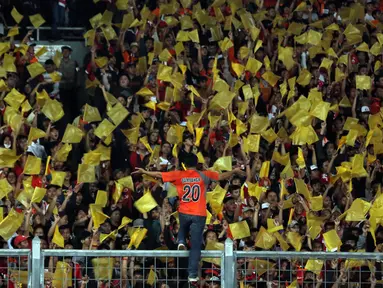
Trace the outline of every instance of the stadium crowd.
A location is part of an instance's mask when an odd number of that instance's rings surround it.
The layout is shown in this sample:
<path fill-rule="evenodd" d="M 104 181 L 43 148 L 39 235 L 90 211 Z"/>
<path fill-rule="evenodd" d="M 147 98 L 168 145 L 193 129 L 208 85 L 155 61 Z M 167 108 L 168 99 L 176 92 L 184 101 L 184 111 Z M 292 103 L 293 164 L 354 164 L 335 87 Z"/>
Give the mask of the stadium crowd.
<path fill-rule="evenodd" d="M 0 240 L 4 249 L 30 248 L 32 237 L 40 237 L 42 249 L 121 250 L 176 250 L 179 225 L 177 209 L 181 200 L 174 185 L 146 175 L 132 173 L 139 168 L 162 172 L 187 169 L 184 163 L 192 153 L 198 157 L 199 169 L 220 172 L 233 171 L 229 180 L 211 182 L 207 190 L 207 217 L 201 248 L 208 250 L 221 250 L 227 237 L 232 239 L 236 250 L 372 252 L 381 253 L 383 248 L 383 197 L 382 193 L 383 113 L 381 106 L 383 98 L 383 11 L 380 2 L 372 0 L 276 0 L 216 0 L 212 1 L 174 0 L 141 1 L 129 0 L 110 0 L 92 4 L 105 9 L 89 18 L 89 30 L 83 35 L 90 52 L 80 64 L 71 59 L 72 48 L 66 45 L 50 59 L 41 64 L 38 59 L 47 51 L 43 48 L 36 50 L 29 31 L 20 42 L 17 23 L 30 22 L 37 28 L 45 22 L 41 14 L 25 15 L 12 8 L 10 30 L 1 42 L 0 93 L 1 126 L 0 137 Z M 47 257 L 45 287 L 182 287 L 187 284 L 187 260 L 163 259 L 154 265 L 153 258 L 123 257 L 114 261 L 112 267 L 101 258 L 86 259 L 81 257 Z M 373 261 L 267 259 L 240 259 L 237 264 L 238 287 L 378 287 L 383 279 L 381 263 Z M 24 287 L 17 270 L 27 270 L 27 260 L 21 258 L 10 263 L 2 261 L 2 287 Z M 220 261 L 202 258 L 199 287 L 220 288 Z M 66 0 L 58 0 L 57 5 L 66 8 Z"/>

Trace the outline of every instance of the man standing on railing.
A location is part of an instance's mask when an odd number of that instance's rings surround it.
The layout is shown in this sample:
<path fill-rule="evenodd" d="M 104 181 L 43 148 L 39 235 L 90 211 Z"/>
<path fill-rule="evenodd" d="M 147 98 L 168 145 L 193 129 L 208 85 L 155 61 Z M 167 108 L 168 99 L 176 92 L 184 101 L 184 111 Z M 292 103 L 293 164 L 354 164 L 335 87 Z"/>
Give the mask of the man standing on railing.
<path fill-rule="evenodd" d="M 203 232 L 206 221 L 206 196 L 207 188 L 211 181 L 223 180 L 229 178 L 239 170 L 235 170 L 220 174 L 213 171 L 198 171 L 196 167 L 198 163 L 198 158 L 189 148 L 193 146 L 193 137 L 191 134 L 184 136 L 184 148 L 179 155 L 179 161 L 188 169 L 184 171 L 160 172 L 151 172 L 140 168 L 131 174 L 142 173 L 153 177 L 162 179 L 163 182 L 170 182 L 175 185 L 180 199 L 180 203 L 178 211 L 179 215 L 180 226 L 178 234 L 178 250 L 186 250 L 186 240 L 190 231 L 191 237 L 191 250 L 189 258 L 188 271 L 188 279 L 191 284 L 199 282 L 198 273 L 198 269 L 201 253 L 201 248 L 203 240 Z"/>

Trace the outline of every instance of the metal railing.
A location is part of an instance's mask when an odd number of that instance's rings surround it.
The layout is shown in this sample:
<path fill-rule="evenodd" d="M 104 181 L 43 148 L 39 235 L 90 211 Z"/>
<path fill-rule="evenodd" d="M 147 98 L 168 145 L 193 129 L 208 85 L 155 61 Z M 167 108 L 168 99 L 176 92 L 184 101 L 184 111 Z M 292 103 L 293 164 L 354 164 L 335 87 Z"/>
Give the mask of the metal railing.
<path fill-rule="evenodd" d="M 62 249 L 48 250 L 41 250 L 39 237 L 32 240 L 32 251 L 26 250 L 0 250 L 0 267 L 8 284 L 0 287 L 9 287 L 9 283 L 13 283 L 13 287 L 27 287 L 31 288 L 46 287 L 64 288 L 69 287 L 96 287 L 100 288 L 113 287 L 137 287 L 137 284 L 148 284 L 153 287 L 170 288 L 177 287 L 187 287 L 187 271 L 189 251 L 151 250 L 66 250 Z M 315 252 L 251 251 L 253 248 L 245 248 L 249 251 L 235 251 L 232 240 L 227 239 L 223 251 L 217 250 L 202 251 L 202 262 L 200 273 L 206 284 L 214 283 L 207 287 L 235 288 L 292 287 L 376 287 L 375 285 L 383 283 L 383 253 L 349 252 Z M 83 280 L 88 281 L 88 285 L 80 286 Z"/>
<path fill-rule="evenodd" d="M 51 31 L 52 29 L 51 27 L 47 26 L 41 26 L 38 28 L 36 28 L 32 26 L 27 26 L 26 29 L 31 30 L 36 30 L 36 37 L 35 41 L 41 41 L 41 31 Z M 87 28 L 83 27 L 57 27 L 57 30 L 60 31 L 71 31 L 69 32 L 77 31 L 81 31 L 85 32 Z M 12 28 L 10 27 L 9 27 L 8 30 Z"/>
<path fill-rule="evenodd" d="M 20 285 L 28 286 L 31 287 L 31 251 L 27 249 L 21 249 L 17 250 L 11 249 L 13 250 L 0 250 L 0 274 L 2 279 L 3 284 L 12 282 L 19 285 L 15 287 L 21 287 Z M 9 287 L 7 286 L 1 286 L 4 287 Z"/>

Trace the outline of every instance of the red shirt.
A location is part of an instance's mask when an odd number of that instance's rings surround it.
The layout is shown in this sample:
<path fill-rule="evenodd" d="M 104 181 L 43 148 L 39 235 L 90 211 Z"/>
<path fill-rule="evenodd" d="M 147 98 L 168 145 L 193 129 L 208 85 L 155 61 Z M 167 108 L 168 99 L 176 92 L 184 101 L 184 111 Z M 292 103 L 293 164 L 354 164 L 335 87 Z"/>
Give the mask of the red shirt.
<path fill-rule="evenodd" d="M 206 193 L 210 180 L 218 180 L 220 175 L 216 172 L 210 171 L 205 171 L 187 170 L 185 171 L 162 172 L 162 177 L 164 182 L 172 182 L 176 187 L 180 200 L 179 212 L 185 214 L 199 216 L 207 216 L 206 209 Z"/>

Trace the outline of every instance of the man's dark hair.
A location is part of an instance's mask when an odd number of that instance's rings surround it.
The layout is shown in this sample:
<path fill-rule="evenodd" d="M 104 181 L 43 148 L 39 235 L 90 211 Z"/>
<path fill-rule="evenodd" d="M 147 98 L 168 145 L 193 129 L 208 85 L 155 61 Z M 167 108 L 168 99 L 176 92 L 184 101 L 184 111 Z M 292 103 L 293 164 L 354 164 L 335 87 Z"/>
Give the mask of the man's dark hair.
<path fill-rule="evenodd" d="M 48 59 L 45 61 L 45 65 L 54 65 L 55 64 L 53 60 L 52 59 Z"/>
<path fill-rule="evenodd" d="M 198 163 L 198 158 L 194 153 L 190 152 L 189 153 L 183 150 L 179 154 L 179 161 L 185 165 L 187 167 L 196 167 Z"/>

